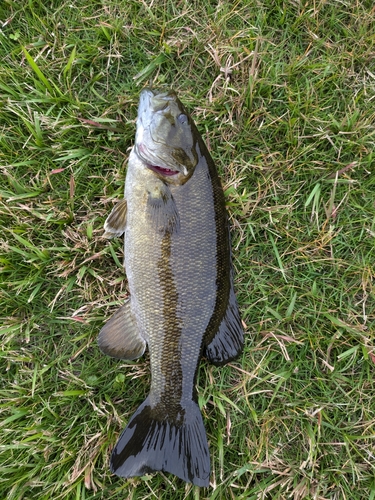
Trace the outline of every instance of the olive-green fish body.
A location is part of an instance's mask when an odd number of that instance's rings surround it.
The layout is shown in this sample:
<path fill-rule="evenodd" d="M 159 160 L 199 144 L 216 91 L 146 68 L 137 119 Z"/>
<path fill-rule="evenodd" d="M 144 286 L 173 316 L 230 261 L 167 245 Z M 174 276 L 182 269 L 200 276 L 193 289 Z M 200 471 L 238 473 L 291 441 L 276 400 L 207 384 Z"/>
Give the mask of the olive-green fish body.
<path fill-rule="evenodd" d="M 109 234 L 125 233 L 125 267 L 129 283 L 130 299 L 104 326 L 99 337 L 99 345 L 104 352 L 115 357 L 133 359 L 141 355 L 147 345 L 150 353 L 151 371 L 151 387 L 149 396 L 136 412 L 121 436 L 112 454 L 111 467 L 116 474 L 125 477 L 140 475 L 153 470 L 165 470 L 199 486 L 207 486 L 209 479 L 209 457 L 207 441 L 195 390 L 196 374 L 202 353 L 214 364 L 223 364 L 237 356 L 243 345 L 243 332 L 233 288 L 229 230 L 223 192 L 214 164 L 195 126 L 174 93 L 162 94 L 145 89 L 141 95 L 135 146 L 130 155 L 125 188 L 125 201 L 112 211 L 104 227 Z"/>

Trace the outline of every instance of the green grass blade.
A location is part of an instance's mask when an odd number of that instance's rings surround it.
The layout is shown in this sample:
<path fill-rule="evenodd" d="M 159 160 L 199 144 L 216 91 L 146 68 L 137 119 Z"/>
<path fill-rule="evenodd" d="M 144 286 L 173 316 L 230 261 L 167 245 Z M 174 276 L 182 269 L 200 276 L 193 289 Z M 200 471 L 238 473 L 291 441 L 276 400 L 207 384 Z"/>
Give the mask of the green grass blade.
<path fill-rule="evenodd" d="M 21 47 L 29 64 L 41 82 L 49 92 L 51 94 L 53 94 L 53 89 L 48 80 L 38 66 L 34 60 L 25 47 Z"/>

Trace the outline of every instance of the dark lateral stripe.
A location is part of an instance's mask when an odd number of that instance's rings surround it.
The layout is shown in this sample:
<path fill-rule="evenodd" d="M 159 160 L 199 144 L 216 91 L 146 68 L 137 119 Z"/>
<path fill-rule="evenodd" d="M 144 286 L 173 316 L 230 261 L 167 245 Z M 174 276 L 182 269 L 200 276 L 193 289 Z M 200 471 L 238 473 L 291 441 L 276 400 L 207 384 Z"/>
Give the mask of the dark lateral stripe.
<path fill-rule="evenodd" d="M 216 237 L 216 299 L 213 313 L 206 330 L 204 341 L 206 345 L 211 342 L 217 331 L 225 315 L 229 300 L 230 295 L 231 283 L 230 272 L 231 274 L 231 261 L 230 238 L 224 194 L 216 168 L 212 159 L 206 147 L 197 130 L 195 128 L 195 132 L 199 137 L 199 144 L 201 155 L 205 157 L 207 163 L 212 186 L 213 199 L 215 215 Z"/>
<path fill-rule="evenodd" d="M 182 330 L 178 320 L 177 309 L 179 297 L 174 276 L 172 271 L 171 258 L 172 234 L 168 231 L 163 237 L 161 249 L 161 256 L 158 262 L 158 267 L 159 281 L 163 295 L 163 317 L 164 321 L 163 328 L 164 336 L 159 340 L 163 343 L 160 363 L 162 372 L 165 378 L 165 384 L 162 390 L 161 397 L 162 402 L 168 405 L 169 415 L 173 419 L 173 413 L 177 412 L 182 396 L 182 390 L 183 376 L 181 360 L 181 354 L 179 348 Z"/>

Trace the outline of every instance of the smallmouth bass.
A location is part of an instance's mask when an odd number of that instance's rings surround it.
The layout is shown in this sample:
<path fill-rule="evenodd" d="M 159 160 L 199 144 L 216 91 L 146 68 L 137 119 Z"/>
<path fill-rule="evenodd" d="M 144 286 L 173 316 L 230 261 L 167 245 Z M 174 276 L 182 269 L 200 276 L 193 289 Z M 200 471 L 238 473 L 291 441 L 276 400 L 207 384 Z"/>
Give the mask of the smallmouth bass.
<path fill-rule="evenodd" d="M 214 365 L 222 365 L 237 357 L 243 348 L 244 335 L 234 290 L 229 228 L 223 191 L 214 163 L 193 121 L 173 91 L 165 92 L 145 89 L 141 92 L 137 120 L 135 144 L 130 154 L 125 184 L 125 197 L 113 209 L 105 223 L 105 237 L 125 235 L 125 267 L 131 297 L 110 319 L 101 330 L 98 339 L 100 349 L 107 355 L 121 359 L 137 359 L 149 348 L 151 368 L 151 387 L 149 395 L 132 416 L 112 452 L 110 464 L 112 472 L 121 477 L 133 477 L 160 470 L 172 473 L 184 480 L 199 486 L 209 486 L 210 462 L 207 439 L 195 388 L 198 365 L 203 354 Z"/>

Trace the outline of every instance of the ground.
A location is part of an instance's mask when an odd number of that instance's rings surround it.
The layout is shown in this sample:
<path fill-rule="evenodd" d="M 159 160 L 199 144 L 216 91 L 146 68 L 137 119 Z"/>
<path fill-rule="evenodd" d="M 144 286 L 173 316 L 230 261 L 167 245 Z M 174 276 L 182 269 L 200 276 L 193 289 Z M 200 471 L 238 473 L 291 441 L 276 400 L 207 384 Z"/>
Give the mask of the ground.
<path fill-rule="evenodd" d="M 375 496 L 374 434 L 375 306 L 375 159 L 375 16 L 373 1 L 264 1 L 111 0 L 105 1 L 3 0 L 0 7 L 0 295 L 1 299 L 0 350 L 0 497 L 9 499 L 212 499 L 373 500 Z M 127 156 L 133 143 L 139 91 L 149 83 L 160 88 L 174 88 L 190 111 L 218 167 L 225 191 L 231 223 L 236 289 L 246 331 L 246 345 L 241 358 L 220 369 L 202 361 L 197 390 L 210 445 L 212 474 L 210 488 L 193 487 L 170 475 L 155 474 L 126 481 L 110 474 L 108 457 L 121 430 L 148 392 L 150 381 L 148 356 L 130 364 L 109 359 L 99 352 L 95 339 L 103 323 L 127 296 L 121 240 L 103 240 L 103 224 L 114 203 L 122 198 Z"/>

